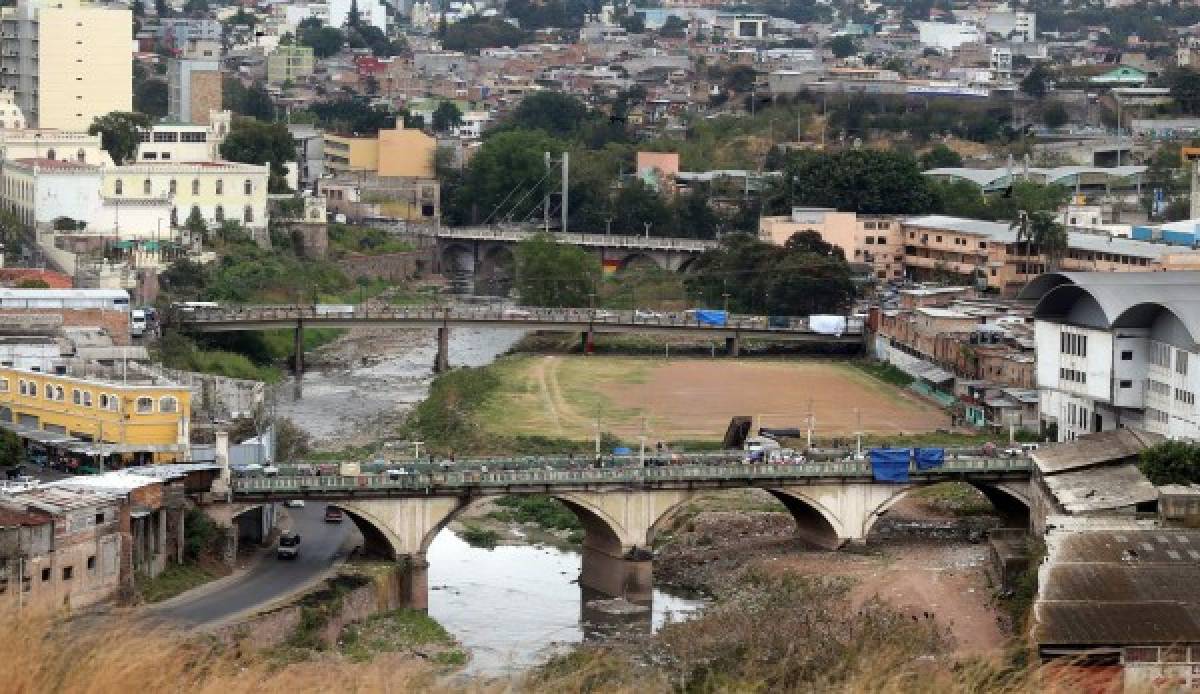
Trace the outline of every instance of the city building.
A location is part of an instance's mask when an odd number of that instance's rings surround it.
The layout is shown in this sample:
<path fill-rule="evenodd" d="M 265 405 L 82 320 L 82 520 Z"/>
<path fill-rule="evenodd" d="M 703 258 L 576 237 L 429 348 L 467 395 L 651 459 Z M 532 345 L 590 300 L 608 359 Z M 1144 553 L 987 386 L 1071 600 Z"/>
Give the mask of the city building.
<path fill-rule="evenodd" d="M 168 87 L 168 118 L 176 122 L 208 125 L 211 113 L 222 111 L 222 76 L 220 68 L 221 49 L 219 42 L 190 39 L 186 42 L 182 55 L 168 61 L 167 79 Z"/>
<path fill-rule="evenodd" d="M 136 156 L 138 162 L 166 162 L 181 163 L 212 162 L 221 160 L 220 146 L 231 127 L 232 115 L 229 111 L 208 112 L 204 119 L 191 123 L 158 123 L 140 132 L 140 141 Z"/>
<path fill-rule="evenodd" d="M 37 487 L 0 495 L 0 603 L 13 608 L 54 610 L 83 607 L 114 598 L 121 587 L 121 512 L 116 498 L 96 491 L 43 487 Z"/>
<path fill-rule="evenodd" d="M 390 130 L 381 130 L 374 136 L 359 137 L 328 134 L 324 135 L 324 157 L 326 171 L 331 174 L 369 172 L 381 177 L 431 178 L 435 176 L 433 159 L 436 149 L 436 140 L 420 130 L 398 127 Z"/>
<path fill-rule="evenodd" d="M 1200 388 L 1200 349 L 1195 338 L 1200 335 L 1200 312 L 1195 298 L 1200 287 L 1200 272 L 1052 272 L 1034 279 L 1020 295 L 1038 301 L 1034 310 L 1038 384 L 1043 422 L 1057 431 L 1058 441 L 1070 441 L 1082 435 L 1125 427 L 1136 427 L 1174 439 L 1200 439 L 1200 416 L 1196 408 L 1196 394 Z"/>
<path fill-rule="evenodd" d="M 781 246 L 793 235 L 803 231 L 815 231 L 828 243 L 841 249 L 848 262 L 866 264 L 877 280 L 898 280 L 904 277 L 904 247 L 899 219 L 893 217 L 869 216 L 823 208 L 794 207 L 790 216 L 764 217 L 760 219 L 759 237 Z"/>
<path fill-rule="evenodd" d="M 268 224 L 267 201 L 269 166 L 218 161 L 200 162 L 157 162 L 144 161 L 134 164 L 103 169 L 102 196 L 111 199 L 150 201 L 168 199 L 171 203 L 169 227 L 182 227 L 195 210 L 209 226 L 219 226 L 226 221 L 233 221 L 254 232 L 264 232 Z"/>
<path fill-rule="evenodd" d="M 31 126 L 85 132 L 95 119 L 112 111 L 132 111 L 132 16 L 130 10 L 122 6 L 85 3 L 78 0 L 22 0 L 14 7 L 4 8 L 0 15 L 0 86 L 14 90 L 18 104 Z"/>
<path fill-rule="evenodd" d="M 142 376 L 132 377 L 114 371 L 115 378 L 77 377 L 0 366 L 0 425 L 29 442 L 81 458 L 86 462 L 101 461 L 116 465 L 172 461 L 186 458 L 189 444 L 191 400 L 191 389 L 174 383 Z"/>
<path fill-rule="evenodd" d="M 286 82 L 294 82 L 306 80 L 313 73 L 314 65 L 314 54 L 312 47 L 294 45 L 280 45 L 267 56 L 267 81 L 274 85 L 280 85 Z"/>
<path fill-rule="evenodd" d="M 970 22 L 950 23 L 923 21 L 913 22 L 918 27 L 919 41 L 923 46 L 949 51 L 968 43 L 984 43 L 984 36 L 978 26 Z"/>
<path fill-rule="evenodd" d="M 4 325 L 8 331 L 26 335 L 53 334 L 73 328 L 101 329 L 116 345 L 129 345 L 130 297 L 127 291 L 108 289 L 38 289 L 0 288 L 0 325 Z"/>
<path fill-rule="evenodd" d="M 21 159 L 43 159 L 72 161 L 87 164 L 109 166 L 113 164 L 111 157 L 102 147 L 100 134 L 90 135 L 85 132 L 74 132 L 55 130 L 11 130 L 0 130 L 0 160 L 9 161 Z"/>
<path fill-rule="evenodd" d="M 328 21 L 330 25 L 340 28 L 344 28 L 348 21 L 352 10 L 356 10 L 359 16 L 359 21 L 363 24 L 367 24 L 375 27 L 386 33 L 387 29 L 387 15 L 385 3 L 378 0 L 328 0 Z"/>

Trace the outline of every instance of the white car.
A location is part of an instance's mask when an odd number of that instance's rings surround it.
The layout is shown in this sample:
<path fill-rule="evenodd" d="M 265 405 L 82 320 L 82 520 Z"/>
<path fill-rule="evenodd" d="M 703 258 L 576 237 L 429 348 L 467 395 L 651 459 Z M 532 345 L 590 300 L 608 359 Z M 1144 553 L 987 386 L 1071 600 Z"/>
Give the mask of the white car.
<path fill-rule="evenodd" d="M 287 500 L 283 503 L 284 507 L 289 508 L 303 508 L 305 505 L 305 501 L 298 499 L 290 499 L 292 500 Z"/>

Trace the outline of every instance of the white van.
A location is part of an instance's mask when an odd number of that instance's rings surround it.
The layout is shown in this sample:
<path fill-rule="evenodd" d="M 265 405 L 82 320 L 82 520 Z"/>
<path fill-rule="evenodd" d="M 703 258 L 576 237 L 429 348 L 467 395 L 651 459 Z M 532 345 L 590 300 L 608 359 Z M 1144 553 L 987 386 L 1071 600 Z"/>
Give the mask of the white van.
<path fill-rule="evenodd" d="M 146 312 L 141 309 L 133 309 L 130 314 L 130 332 L 133 337 L 140 337 L 145 334 L 147 327 L 147 319 Z"/>

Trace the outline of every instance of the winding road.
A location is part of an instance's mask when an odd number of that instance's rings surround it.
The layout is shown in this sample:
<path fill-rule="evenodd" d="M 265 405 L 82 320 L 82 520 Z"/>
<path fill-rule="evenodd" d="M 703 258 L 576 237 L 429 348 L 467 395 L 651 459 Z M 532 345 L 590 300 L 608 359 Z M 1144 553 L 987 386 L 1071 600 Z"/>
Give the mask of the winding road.
<path fill-rule="evenodd" d="M 150 609 L 154 616 L 176 624 L 193 627 L 216 626 L 257 608 L 261 608 L 308 585 L 323 575 L 340 558 L 347 540 L 357 532 L 349 520 L 336 524 L 323 522 L 324 504 L 309 503 L 306 507 L 287 509 L 292 519 L 291 529 L 300 533 L 302 539 L 300 556 L 293 560 L 278 560 L 273 554 L 255 563 L 249 570 L 235 578 L 220 581 L 207 587 L 203 586 Z"/>

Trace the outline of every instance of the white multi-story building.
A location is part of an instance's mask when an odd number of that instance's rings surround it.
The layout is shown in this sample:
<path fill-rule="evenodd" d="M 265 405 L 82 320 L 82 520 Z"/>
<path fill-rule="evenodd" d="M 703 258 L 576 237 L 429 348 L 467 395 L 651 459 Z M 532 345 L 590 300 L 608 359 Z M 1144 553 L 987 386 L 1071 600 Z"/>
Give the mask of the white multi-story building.
<path fill-rule="evenodd" d="M 140 141 L 135 160 L 142 162 L 208 162 L 220 160 L 220 146 L 231 127 L 232 114 L 228 110 L 206 113 L 205 124 L 158 123 L 140 133 Z"/>
<path fill-rule="evenodd" d="M 1038 301 L 1034 310 L 1038 389 L 1043 423 L 1056 425 L 1058 441 L 1070 441 L 1084 434 L 1132 426 L 1173 438 L 1200 439 L 1200 414 L 1195 403 L 1200 381 L 1200 271 L 1090 273 L 1058 272 L 1038 276 L 1021 295 Z"/>
<path fill-rule="evenodd" d="M 952 23 L 917 21 L 916 25 L 919 33 L 919 41 L 923 46 L 948 51 L 967 43 L 983 43 L 984 35 L 977 25 L 969 22 Z"/>

